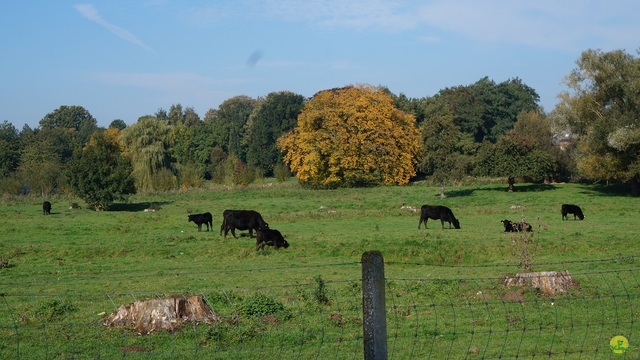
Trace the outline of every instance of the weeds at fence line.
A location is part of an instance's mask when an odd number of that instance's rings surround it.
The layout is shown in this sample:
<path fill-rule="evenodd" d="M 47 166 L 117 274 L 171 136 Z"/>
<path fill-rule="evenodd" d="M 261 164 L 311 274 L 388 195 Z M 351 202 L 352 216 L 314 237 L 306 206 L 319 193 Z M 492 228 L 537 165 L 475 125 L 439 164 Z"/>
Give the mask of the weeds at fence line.
<path fill-rule="evenodd" d="M 363 357 L 361 280 L 356 272 L 350 280 L 330 281 L 324 274 L 336 264 L 306 268 L 309 282 L 287 285 L 189 291 L 179 295 L 200 295 L 221 320 L 208 324 L 191 324 L 175 332 L 162 331 L 141 337 L 126 328 L 110 328 L 100 325 L 105 317 L 121 305 L 145 298 L 160 298 L 169 294 L 157 293 L 61 294 L 55 295 L 25 293 L 26 288 L 3 291 L 0 309 L 0 359 L 107 358 L 138 357 L 177 359 L 188 357 L 294 359 L 302 358 L 347 359 Z M 427 264 L 387 263 L 386 293 L 388 353 L 390 359 L 445 359 L 474 358 L 493 359 L 542 357 L 564 359 L 611 357 L 609 341 L 617 335 L 629 339 L 631 356 L 638 355 L 638 305 L 640 301 L 640 270 L 637 266 L 637 257 L 629 256 L 624 258 L 557 264 L 570 270 L 577 285 L 565 293 L 548 296 L 531 287 L 503 286 L 504 275 L 515 271 L 518 264 L 467 266 L 458 267 L 460 276 L 444 278 L 427 276 L 435 267 Z M 602 263 L 610 264 L 609 270 L 588 270 Z M 423 276 L 402 275 L 402 271 Z"/>

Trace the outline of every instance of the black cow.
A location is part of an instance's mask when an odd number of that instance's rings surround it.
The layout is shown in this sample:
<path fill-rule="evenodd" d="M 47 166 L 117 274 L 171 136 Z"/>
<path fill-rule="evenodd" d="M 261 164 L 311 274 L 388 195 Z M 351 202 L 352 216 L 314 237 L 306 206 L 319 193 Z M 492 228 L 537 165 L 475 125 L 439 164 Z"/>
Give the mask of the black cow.
<path fill-rule="evenodd" d="M 441 220 L 442 227 L 444 230 L 444 223 L 445 221 L 449 223 L 450 230 L 452 223 L 455 229 L 460 229 L 460 225 L 458 219 L 456 219 L 452 211 L 447 207 L 443 206 L 439 206 L 423 205 L 421 208 L 421 212 L 419 224 L 419 230 L 422 223 L 424 222 L 426 229 L 427 225 L 428 219 Z"/>
<path fill-rule="evenodd" d="M 206 224 L 207 230 L 208 232 L 209 230 L 210 226 L 212 231 L 213 230 L 213 226 L 212 225 L 213 221 L 212 218 L 212 214 L 208 212 L 201 214 L 194 214 L 188 215 L 188 222 L 193 222 L 198 226 L 198 230 L 200 233 L 202 224 Z"/>
<path fill-rule="evenodd" d="M 283 237 L 281 233 L 277 230 L 273 229 L 268 229 L 256 229 L 256 251 L 260 250 L 264 250 L 265 245 L 272 246 L 277 250 L 281 247 L 288 248 L 289 244 Z"/>
<path fill-rule="evenodd" d="M 504 219 L 506 220 L 501 220 L 501 221 L 505 228 L 505 232 L 531 232 L 533 231 L 533 227 L 529 224 L 525 222 L 514 222 Z"/>
<path fill-rule="evenodd" d="M 43 214 L 46 215 L 50 215 L 51 209 L 52 207 L 50 202 L 48 201 L 44 201 L 42 207 L 43 205 Z"/>
<path fill-rule="evenodd" d="M 268 229 L 268 224 L 263 219 L 260 213 L 253 210 L 225 210 L 223 213 L 223 220 L 221 225 L 220 234 L 224 233 L 224 239 L 230 230 L 235 239 L 236 237 L 235 230 L 249 230 L 250 237 L 253 237 L 253 230 L 264 229 Z"/>
<path fill-rule="evenodd" d="M 562 204 L 561 209 L 562 216 L 562 220 L 568 219 L 567 214 L 572 214 L 574 215 L 574 219 L 575 221 L 576 217 L 583 221 L 584 217 L 584 216 L 582 211 L 580 207 L 576 205 L 570 204 Z"/>

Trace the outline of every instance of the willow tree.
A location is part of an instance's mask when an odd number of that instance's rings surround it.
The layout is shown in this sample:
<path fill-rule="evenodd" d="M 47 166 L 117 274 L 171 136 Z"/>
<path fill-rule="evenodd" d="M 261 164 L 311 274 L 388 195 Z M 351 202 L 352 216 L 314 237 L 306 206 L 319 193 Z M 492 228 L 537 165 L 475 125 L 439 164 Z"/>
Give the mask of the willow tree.
<path fill-rule="evenodd" d="M 342 88 L 329 90 L 319 92 L 304 106 L 294 129 L 278 139 L 278 147 L 285 153 L 284 160 L 301 183 L 310 187 L 323 188 L 370 186 L 381 184 L 406 184 L 415 174 L 415 168 L 421 154 L 421 135 L 416 126 L 414 117 L 401 111 L 396 108 L 390 95 L 382 89 L 369 86 L 350 86 Z"/>
<path fill-rule="evenodd" d="M 571 90 L 561 94 L 562 101 L 558 106 L 568 120 L 572 131 L 579 141 L 578 167 L 582 174 L 590 179 L 606 181 L 613 180 L 623 181 L 630 184 L 632 193 L 636 195 L 640 194 L 640 59 L 621 50 L 609 52 L 603 52 L 599 50 L 589 50 L 582 53 L 581 57 L 577 63 L 578 67 L 567 77 L 566 83 Z"/>
<path fill-rule="evenodd" d="M 133 124 L 122 131 L 121 140 L 125 147 L 127 153 L 131 156 L 136 187 L 139 190 L 156 190 L 157 178 L 160 175 L 166 176 L 169 166 L 169 156 L 166 142 L 169 128 L 166 122 L 157 119 L 153 117 L 141 117 L 136 124 Z"/>

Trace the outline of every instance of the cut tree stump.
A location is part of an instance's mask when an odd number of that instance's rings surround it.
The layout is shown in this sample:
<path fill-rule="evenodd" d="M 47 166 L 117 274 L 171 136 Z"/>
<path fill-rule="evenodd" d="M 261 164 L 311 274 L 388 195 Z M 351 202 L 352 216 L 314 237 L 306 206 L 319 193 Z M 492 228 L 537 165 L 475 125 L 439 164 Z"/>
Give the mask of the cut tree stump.
<path fill-rule="evenodd" d="M 538 289 L 543 295 L 552 296 L 559 292 L 562 293 L 566 293 L 571 288 L 577 285 L 567 270 L 563 271 L 558 271 L 536 272 L 516 274 L 514 277 L 506 277 L 503 284 L 507 286 L 518 286 L 522 287 L 528 285 Z"/>
<path fill-rule="evenodd" d="M 109 316 L 101 325 L 117 327 L 120 326 L 131 327 L 136 332 L 142 335 L 145 335 L 157 330 L 178 331 L 182 329 L 182 324 L 186 322 L 204 322 L 209 323 L 215 321 L 219 321 L 220 317 L 213 312 L 202 298 L 201 296 L 177 297 L 161 299 L 152 299 L 140 300 L 129 304 L 123 305 Z"/>

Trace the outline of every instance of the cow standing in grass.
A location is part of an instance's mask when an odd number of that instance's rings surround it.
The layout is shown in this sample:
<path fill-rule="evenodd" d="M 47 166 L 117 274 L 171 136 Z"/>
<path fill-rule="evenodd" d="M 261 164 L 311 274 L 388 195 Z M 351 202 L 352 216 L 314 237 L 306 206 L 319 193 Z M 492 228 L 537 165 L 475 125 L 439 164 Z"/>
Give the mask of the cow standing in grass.
<path fill-rule="evenodd" d="M 460 229 L 460 225 L 459 221 L 455 217 L 452 211 L 447 207 L 443 206 L 439 206 L 423 205 L 421 208 L 421 214 L 419 224 L 419 230 L 422 223 L 424 222 L 426 229 L 427 225 L 428 219 L 441 220 L 442 228 L 443 230 L 445 221 L 449 223 L 449 229 L 453 228 L 452 227 L 452 223 L 455 229 Z"/>
<path fill-rule="evenodd" d="M 198 226 L 198 230 L 200 233 L 202 224 L 206 224 L 207 230 L 208 232 L 211 227 L 211 230 L 213 230 L 212 221 L 212 214 L 208 212 L 201 214 L 194 214 L 188 215 L 188 222 L 193 222 Z"/>
<path fill-rule="evenodd" d="M 224 210 L 220 233 L 224 233 L 224 239 L 230 230 L 235 239 L 236 237 L 235 230 L 249 230 L 249 237 L 253 237 L 253 231 L 260 229 L 268 229 L 268 224 L 263 219 L 261 214 L 253 210 Z"/>
<path fill-rule="evenodd" d="M 573 214 L 574 216 L 574 220 L 576 220 L 576 217 L 583 221 L 584 217 L 584 216 L 582 211 L 580 207 L 576 205 L 570 204 L 562 204 L 561 209 L 562 216 L 562 220 L 568 219 L 567 214 Z"/>
<path fill-rule="evenodd" d="M 51 210 L 52 206 L 50 202 L 48 201 L 44 201 L 43 204 L 43 214 L 46 215 L 50 215 Z"/>

